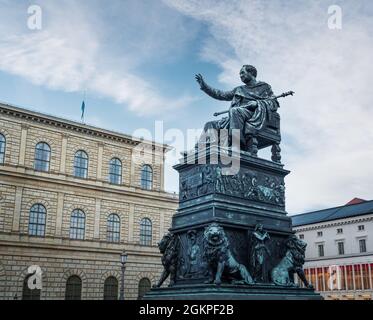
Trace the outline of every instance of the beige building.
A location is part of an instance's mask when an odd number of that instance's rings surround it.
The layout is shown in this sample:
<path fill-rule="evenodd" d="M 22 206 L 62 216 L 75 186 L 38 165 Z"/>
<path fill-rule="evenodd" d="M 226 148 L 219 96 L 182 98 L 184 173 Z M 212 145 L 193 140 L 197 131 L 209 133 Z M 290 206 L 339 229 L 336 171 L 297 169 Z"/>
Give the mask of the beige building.
<path fill-rule="evenodd" d="M 164 154 L 168 150 L 166 146 L 140 140 L 127 135 L 23 109 L 10 105 L 0 104 L 0 299 L 113 299 L 119 296 L 121 284 L 121 268 L 120 255 L 124 248 L 128 254 L 124 279 L 124 293 L 126 299 L 136 299 L 156 281 L 162 271 L 157 243 L 170 226 L 172 216 L 177 206 L 177 196 L 164 192 Z"/>

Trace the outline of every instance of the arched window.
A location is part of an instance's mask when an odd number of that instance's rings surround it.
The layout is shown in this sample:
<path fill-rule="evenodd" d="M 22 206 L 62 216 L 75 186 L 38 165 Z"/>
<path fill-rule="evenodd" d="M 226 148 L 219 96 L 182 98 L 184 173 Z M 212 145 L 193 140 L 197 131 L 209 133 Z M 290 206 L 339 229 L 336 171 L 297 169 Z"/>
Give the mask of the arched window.
<path fill-rule="evenodd" d="M 107 225 L 107 241 L 112 242 L 119 242 L 120 240 L 120 219 L 118 215 L 116 214 L 111 214 L 108 216 Z"/>
<path fill-rule="evenodd" d="M 45 171 L 43 172 L 49 171 L 50 163 L 51 149 L 49 145 L 44 142 L 40 142 L 36 145 L 35 150 L 35 157 L 34 166 L 35 170 L 40 171 Z"/>
<path fill-rule="evenodd" d="M 140 244 L 149 246 L 152 245 L 152 224 L 151 220 L 147 218 L 143 218 L 141 221 L 140 226 Z"/>
<path fill-rule="evenodd" d="M 81 300 L 82 281 L 81 280 L 79 276 L 73 275 L 68 278 L 66 283 L 65 300 Z"/>
<path fill-rule="evenodd" d="M 5 135 L 0 134 L 0 164 L 4 164 L 5 160 L 5 152 L 6 144 L 6 140 L 4 136 Z"/>
<path fill-rule="evenodd" d="M 74 158 L 74 176 L 76 177 L 83 178 L 87 178 L 88 174 L 88 156 L 86 152 L 82 150 L 80 150 L 76 152 Z"/>
<path fill-rule="evenodd" d="M 78 239 L 83 240 L 85 235 L 85 214 L 81 209 L 77 209 L 72 212 L 71 216 L 70 227 L 70 238 L 73 239 Z"/>
<path fill-rule="evenodd" d="M 149 279 L 147 278 L 143 278 L 139 281 L 138 290 L 138 299 L 141 300 L 144 296 L 151 288 L 151 283 Z"/>
<path fill-rule="evenodd" d="M 41 290 L 39 289 L 30 289 L 29 283 L 30 277 L 33 275 L 29 274 L 24 280 L 23 284 L 22 299 L 23 300 L 40 300 Z M 32 280 L 31 281 L 32 283 Z"/>
<path fill-rule="evenodd" d="M 150 165 L 143 165 L 141 172 L 141 186 L 143 189 L 150 190 L 152 189 L 153 177 L 153 171 Z"/>
<path fill-rule="evenodd" d="M 104 283 L 104 300 L 117 300 L 118 298 L 118 280 L 113 276 L 111 276 L 107 278 Z"/>
<path fill-rule="evenodd" d="M 29 235 L 34 236 L 44 236 L 45 234 L 46 218 L 46 214 L 47 212 L 45 207 L 41 204 L 35 204 L 31 207 L 29 217 L 29 229 L 28 231 Z"/>
<path fill-rule="evenodd" d="M 114 158 L 110 160 L 109 177 L 109 179 L 110 183 L 115 184 L 121 184 L 122 182 L 122 163 L 118 158 Z"/>

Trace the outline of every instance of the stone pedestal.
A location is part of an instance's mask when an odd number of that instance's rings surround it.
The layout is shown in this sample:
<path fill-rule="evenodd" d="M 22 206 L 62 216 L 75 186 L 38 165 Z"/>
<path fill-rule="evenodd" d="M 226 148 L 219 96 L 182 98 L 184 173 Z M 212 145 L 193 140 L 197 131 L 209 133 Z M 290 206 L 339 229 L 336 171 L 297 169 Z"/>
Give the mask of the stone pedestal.
<path fill-rule="evenodd" d="M 154 289 L 147 293 L 145 299 L 148 300 L 322 300 L 322 297 L 314 292 L 314 290 L 303 288 L 298 288 L 294 287 L 290 288 L 272 285 L 259 284 L 248 286 L 231 285 L 223 284 L 219 286 L 208 284 L 196 284 L 194 285 L 176 285 L 171 288 L 165 287 Z"/>
<path fill-rule="evenodd" d="M 255 157 L 245 152 L 237 153 L 216 148 L 209 148 L 203 152 L 187 154 L 174 168 L 180 173 L 179 208 L 173 217 L 170 232 L 174 234 L 178 242 L 176 274 L 175 283 L 170 287 L 153 289 L 146 295 L 145 299 L 301 299 L 322 299 L 311 289 L 302 289 L 294 287 L 273 285 L 270 272 L 286 254 L 285 240 L 292 234 L 291 219 L 286 215 L 285 204 L 285 189 L 284 178 L 290 172 L 283 168 L 282 164 Z M 252 266 L 253 252 L 252 234 L 256 225 L 261 223 L 271 238 L 265 243 L 269 253 L 265 260 L 265 278 L 252 284 L 235 283 L 223 273 L 222 285 L 204 284 L 208 279 L 208 266 L 204 253 L 204 230 L 213 222 L 217 223 L 223 228 L 228 241 L 231 254 L 238 263 L 244 265 L 255 280 L 255 271 Z"/>

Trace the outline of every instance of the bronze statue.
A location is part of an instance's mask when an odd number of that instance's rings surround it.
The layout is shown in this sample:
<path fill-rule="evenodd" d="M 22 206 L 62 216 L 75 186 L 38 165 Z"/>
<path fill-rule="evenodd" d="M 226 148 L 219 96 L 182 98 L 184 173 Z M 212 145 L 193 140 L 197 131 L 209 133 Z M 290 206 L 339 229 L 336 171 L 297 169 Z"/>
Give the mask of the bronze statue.
<path fill-rule="evenodd" d="M 294 279 L 294 274 L 296 273 L 302 281 L 307 288 L 314 288 L 307 280 L 304 273 L 303 266 L 305 259 L 305 252 L 307 244 L 303 240 L 299 239 L 294 235 L 292 235 L 286 240 L 285 245 L 287 249 L 285 256 L 276 267 L 272 269 L 271 274 L 272 281 L 277 285 L 288 286 L 295 286 Z"/>
<path fill-rule="evenodd" d="M 294 92 L 290 91 L 274 97 L 270 84 L 256 80 L 257 74 L 257 69 L 251 65 L 244 65 L 240 71 L 240 77 L 244 85 L 239 86 L 230 91 L 223 91 L 210 87 L 204 80 L 201 74 L 197 74 L 195 77 L 200 86 L 201 90 L 210 96 L 218 100 L 231 101 L 230 107 L 228 111 L 214 113 L 215 117 L 221 114 L 228 113 L 228 116 L 216 121 L 207 122 L 204 127 L 204 131 L 199 142 L 201 144 L 209 143 L 232 147 L 233 135 L 236 141 L 240 141 L 240 148 L 249 150 L 254 155 L 256 155 L 258 142 L 256 137 L 259 132 L 266 127 L 266 123 L 275 123 L 275 135 L 279 135 L 279 117 L 276 112 L 279 107 L 278 98 L 294 94 Z M 274 161 L 279 162 L 281 157 L 280 156 L 279 139 L 275 138 L 272 152 Z M 247 137 L 251 137 L 252 141 L 248 141 Z"/>
<path fill-rule="evenodd" d="M 270 252 L 265 242 L 270 239 L 269 233 L 265 231 L 262 224 L 257 224 L 251 238 L 252 247 L 251 252 L 251 263 L 253 270 L 253 274 L 256 282 L 269 282 L 268 275 L 267 261 L 270 257 Z"/>
<path fill-rule="evenodd" d="M 196 230 L 188 230 L 187 235 L 189 240 L 188 259 L 189 257 L 187 275 L 188 277 L 192 277 L 196 274 L 200 272 L 201 252 L 200 247 L 197 243 L 197 234 Z"/>
<path fill-rule="evenodd" d="M 179 242 L 175 235 L 169 232 L 164 235 L 162 239 L 158 244 L 159 250 L 163 254 L 162 259 L 162 264 L 164 269 L 160 278 L 157 284 L 153 286 L 155 288 L 160 287 L 166 279 L 170 276 L 170 281 L 169 286 L 171 286 L 175 283 L 178 258 Z"/>
<path fill-rule="evenodd" d="M 267 83 L 256 80 L 257 72 L 256 67 L 249 65 L 244 65 L 240 71 L 240 77 L 244 85 L 237 87 L 230 91 L 222 91 L 208 86 L 200 73 L 196 75 L 196 79 L 199 84 L 201 89 L 207 94 L 212 97 L 219 100 L 232 101 L 229 111 L 229 117 L 225 117 L 220 120 L 207 122 L 204 128 L 205 133 L 210 129 L 239 129 L 242 133 L 240 136 L 241 143 L 245 145 L 244 136 L 245 133 L 260 130 L 263 126 L 266 118 L 271 116 L 272 112 L 276 111 L 279 106 L 277 100 L 261 100 L 264 98 L 268 98 L 273 96 L 272 88 Z"/>
<path fill-rule="evenodd" d="M 212 223 L 205 228 L 203 240 L 204 240 L 204 255 L 208 264 L 209 279 L 205 283 L 213 283 L 219 286 L 222 282 L 222 276 L 225 275 L 234 283 L 239 284 L 239 283 L 250 284 L 255 283 L 244 265 L 238 263 L 233 256 L 230 250 L 228 240 L 222 227 L 216 223 Z"/>

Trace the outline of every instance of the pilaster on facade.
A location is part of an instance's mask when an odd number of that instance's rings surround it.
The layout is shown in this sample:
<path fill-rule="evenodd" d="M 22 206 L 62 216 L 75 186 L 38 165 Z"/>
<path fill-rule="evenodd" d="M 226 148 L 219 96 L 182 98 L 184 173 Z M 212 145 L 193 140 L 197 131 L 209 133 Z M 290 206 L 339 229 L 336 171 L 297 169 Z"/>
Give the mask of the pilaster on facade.
<path fill-rule="evenodd" d="M 27 124 L 23 124 L 22 122 L 21 127 L 21 137 L 19 155 L 19 163 L 17 163 L 21 166 L 24 166 L 25 164 L 26 150 L 27 137 L 28 129 L 31 127 Z"/>
<path fill-rule="evenodd" d="M 62 231 L 63 213 L 64 195 L 64 193 L 63 192 L 59 192 L 58 195 L 57 205 L 56 222 L 56 236 L 58 237 L 62 236 Z"/>
<path fill-rule="evenodd" d="M 63 133 L 62 136 L 62 144 L 61 151 L 60 168 L 60 172 L 63 174 L 67 173 L 66 172 L 66 160 L 68 142 L 69 134 Z"/>
<path fill-rule="evenodd" d="M 160 190 L 163 191 L 165 190 L 164 182 L 165 178 L 164 180 L 165 174 L 165 158 L 163 155 L 162 160 L 162 161 L 160 165 L 161 175 Z"/>
<path fill-rule="evenodd" d="M 102 178 L 102 166 L 103 158 L 104 146 L 105 144 L 101 142 L 99 142 L 98 145 L 98 152 L 97 169 L 97 180 L 101 180 Z"/>
<path fill-rule="evenodd" d="M 160 210 L 160 234 L 161 238 L 162 236 L 165 232 L 164 228 L 165 224 L 165 215 L 164 210 Z"/>
<path fill-rule="evenodd" d="M 134 241 L 134 232 L 133 228 L 134 222 L 135 206 L 132 202 L 129 206 L 128 225 L 128 241 L 129 243 L 133 243 Z"/>
<path fill-rule="evenodd" d="M 101 206 L 101 199 L 97 198 L 96 197 L 95 208 L 94 226 L 94 237 L 95 239 L 99 239 L 100 237 L 100 224 Z"/>
<path fill-rule="evenodd" d="M 15 202 L 14 211 L 12 228 L 12 232 L 19 232 L 20 228 L 20 224 L 21 210 L 22 198 L 23 188 L 22 186 L 18 186 L 16 187 Z"/>

